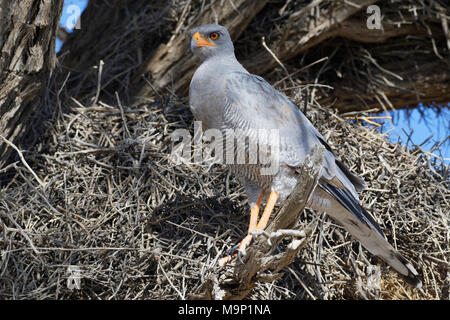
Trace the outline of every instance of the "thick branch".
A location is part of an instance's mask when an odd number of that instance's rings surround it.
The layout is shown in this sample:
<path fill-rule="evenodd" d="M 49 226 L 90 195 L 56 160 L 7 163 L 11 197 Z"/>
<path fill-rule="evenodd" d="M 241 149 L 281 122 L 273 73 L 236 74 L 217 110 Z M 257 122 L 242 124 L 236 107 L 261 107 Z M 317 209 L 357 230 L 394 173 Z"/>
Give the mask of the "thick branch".
<path fill-rule="evenodd" d="M 331 105 L 342 113 L 352 111 L 368 110 L 379 111 L 388 110 L 392 108 L 398 109 L 416 105 L 420 102 L 425 103 L 435 103 L 438 105 L 446 105 L 450 99 L 450 77 L 449 66 L 447 62 L 440 60 L 436 60 L 429 63 L 414 64 L 414 59 L 413 58 L 403 63 L 390 64 L 380 65 L 380 67 L 391 72 L 397 76 L 391 76 L 380 69 L 372 75 L 374 78 L 381 79 L 386 82 L 381 85 L 379 90 L 373 87 L 369 87 L 369 81 L 363 82 L 362 83 L 351 77 L 347 77 L 342 81 L 335 84 L 333 94 L 329 97 L 319 100 L 319 103 L 323 105 Z M 421 67 L 414 70 L 415 66 Z"/>
<path fill-rule="evenodd" d="M 307 202 L 309 197 L 316 185 L 322 164 L 323 158 L 323 147 L 315 147 L 306 159 L 304 164 L 298 171 L 298 182 L 293 192 L 285 202 L 279 212 L 264 231 L 259 234 L 251 245 L 247 248 L 247 252 L 243 259 L 243 263 L 236 261 L 221 268 L 212 268 L 207 279 L 190 298 L 199 299 L 242 299 L 252 290 L 257 282 L 263 282 L 272 281 L 282 276 L 281 270 L 293 261 L 297 253 L 306 243 L 310 230 L 286 230 L 286 228 L 293 228 Z M 293 235 L 303 239 L 293 239 L 283 252 L 274 254 L 277 244 L 282 238 Z"/>
<path fill-rule="evenodd" d="M 270 44 L 271 50 L 282 60 L 290 59 L 323 41 L 338 34 L 340 26 L 348 17 L 372 4 L 376 0 L 353 0 L 352 5 L 342 2 L 333 3 L 327 10 L 322 10 L 319 18 L 311 17 L 304 18 L 312 8 L 319 5 L 322 1 L 314 1 L 309 5 L 296 13 L 292 14 L 279 37 Z M 135 82 L 142 86 L 141 75 L 149 73 L 152 78 L 153 84 L 160 88 L 173 83 L 175 91 L 182 91 L 187 87 L 198 61 L 189 53 L 189 42 L 185 34 L 179 34 L 167 43 L 160 46 L 149 60 L 136 74 Z M 195 26 L 213 22 L 216 13 L 220 23 L 228 27 L 233 39 L 237 38 L 245 29 L 250 21 L 264 6 L 267 1 L 254 1 L 243 0 L 234 2 L 234 6 L 228 1 L 220 8 L 211 4 L 191 25 Z M 261 47 L 260 51 L 252 55 L 251 59 L 245 60 L 242 64 L 252 72 L 261 74 L 275 67 L 277 63 L 269 53 Z M 149 94 L 153 94 L 152 89 L 144 85 L 139 91 L 138 97 L 144 97 Z M 342 33 L 348 33 L 349 25 L 345 24 Z"/>
<path fill-rule="evenodd" d="M 352 5 L 339 1 L 332 3 L 329 8 L 320 11 L 320 17 L 305 17 L 310 11 L 309 5 L 296 13 L 292 14 L 279 37 L 268 44 L 270 48 L 280 60 L 285 61 L 292 58 L 327 39 L 336 36 L 341 24 L 348 18 L 361 10 L 364 10 L 369 5 L 376 2 L 375 0 L 359 0 L 352 1 Z M 260 51 L 247 60 L 242 64 L 252 72 L 264 73 L 274 68 L 277 64 L 270 53 L 265 50 Z M 312 5 L 318 5 L 323 1 L 313 1 Z"/>

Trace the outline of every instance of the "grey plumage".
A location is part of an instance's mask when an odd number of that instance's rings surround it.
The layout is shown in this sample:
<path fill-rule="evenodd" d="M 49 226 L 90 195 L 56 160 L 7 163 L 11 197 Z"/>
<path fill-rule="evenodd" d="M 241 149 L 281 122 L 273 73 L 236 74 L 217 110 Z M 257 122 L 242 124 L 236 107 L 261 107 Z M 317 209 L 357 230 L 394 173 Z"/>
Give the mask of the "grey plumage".
<path fill-rule="evenodd" d="M 365 188 L 365 181 L 354 174 L 341 162 L 337 158 L 325 139 L 311 123 L 289 99 L 275 89 L 261 77 L 249 73 L 235 58 L 233 45 L 226 28 L 216 25 L 204 25 L 191 30 L 191 51 L 203 61 L 196 71 L 190 85 L 190 106 L 195 117 L 202 122 L 205 127 L 218 129 L 224 132 L 228 130 L 239 130 L 250 133 L 252 129 L 276 129 L 279 133 L 279 167 L 275 175 L 262 175 L 259 165 L 240 164 L 230 166 L 245 186 L 251 207 L 256 203 L 261 192 L 278 191 L 281 202 L 288 197 L 297 183 L 295 169 L 300 166 L 315 145 L 321 145 L 325 147 L 323 166 L 321 170 L 319 185 L 310 197 L 308 204 L 311 208 L 323 211 L 343 225 L 348 232 L 357 239 L 372 253 L 381 257 L 414 286 L 420 287 L 421 283 L 417 276 L 417 272 L 386 240 L 378 224 L 361 205 L 357 193 Z M 199 46 L 197 41 L 206 41 L 205 46 Z M 213 33 L 218 33 L 218 39 L 212 39 Z M 195 40 L 200 34 L 202 40 Z"/>

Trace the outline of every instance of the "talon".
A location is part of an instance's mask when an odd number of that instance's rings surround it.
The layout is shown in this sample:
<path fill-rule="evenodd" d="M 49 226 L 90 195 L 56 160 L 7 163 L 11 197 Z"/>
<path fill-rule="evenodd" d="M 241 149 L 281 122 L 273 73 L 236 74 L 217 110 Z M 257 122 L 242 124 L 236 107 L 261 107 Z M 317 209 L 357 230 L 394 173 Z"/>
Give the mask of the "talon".
<path fill-rule="evenodd" d="M 243 263 L 243 257 L 246 253 L 246 248 L 250 243 L 252 241 L 252 237 L 251 235 L 247 235 L 242 241 L 235 245 L 228 251 L 227 262 L 228 262 L 236 258 L 240 261 L 239 262 Z"/>
<path fill-rule="evenodd" d="M 276 248 L 279 253 L 282 253 L 283 252 L 279 245 L 277 243 Z"/>
<path fill-rule="evenodd" d="M 241 250 L 238 250 L 237 253 L 237 258 L 241 264 L 244 264 L 242 257 L 243 257 L 243 254 Z"/>
<path fill-rule="evenodd" d="M 239 252 L 239 246 L 241 245 L 238 244 L 234 245 L 230 250 L 229 248 L 228 254 L 229 256 L 233 256 L 238 250 Z"/>

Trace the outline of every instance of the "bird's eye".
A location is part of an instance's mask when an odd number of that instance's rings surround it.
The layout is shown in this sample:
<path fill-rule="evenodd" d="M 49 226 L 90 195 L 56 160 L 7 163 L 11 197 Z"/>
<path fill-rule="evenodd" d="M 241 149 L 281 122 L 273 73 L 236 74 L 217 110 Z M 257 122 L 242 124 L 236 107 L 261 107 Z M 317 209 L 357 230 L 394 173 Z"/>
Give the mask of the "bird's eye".
<path fill-rule="evenodd" d="M 214 32 L 210 34 L 210 38 L 213 40 L 215 40 L 219 38 L 219 34 L 216 32 Z"/>

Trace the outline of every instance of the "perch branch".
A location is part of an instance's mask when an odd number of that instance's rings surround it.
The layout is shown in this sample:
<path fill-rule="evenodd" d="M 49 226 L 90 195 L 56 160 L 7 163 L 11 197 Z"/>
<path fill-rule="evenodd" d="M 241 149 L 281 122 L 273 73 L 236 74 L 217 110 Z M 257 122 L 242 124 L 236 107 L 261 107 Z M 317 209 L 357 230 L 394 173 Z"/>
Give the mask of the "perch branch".
<path fill-rule="evenodd" d="M 316 185 L 323 160 L 323 147 L 315 147 L 297 172 L 298 176 L 298 182 L 293 192 L 283 204 L 278 213 L 265 230 L 254 232 L 254 241 L 247 249 L 247 253 L 243 258 L 243 263 L 236 261 L 222 267 L 214 267 L 209 270 L 209 275 L 204 283 L 190 297 L 194 299 L 222 299 L 231 300 L 244 298 L 254 287 L 257 282 L 265 282 L 272 281 L 282 276 L 282 269 L 291 263 L 300 249 L 303 248 L 312 229 L 301 230 L 289 229 L 294 227 L 310 196 Z M 293 237 L 283 252 L 278 252 L 277 247 L 281 240 L 287 237 Z"/>

